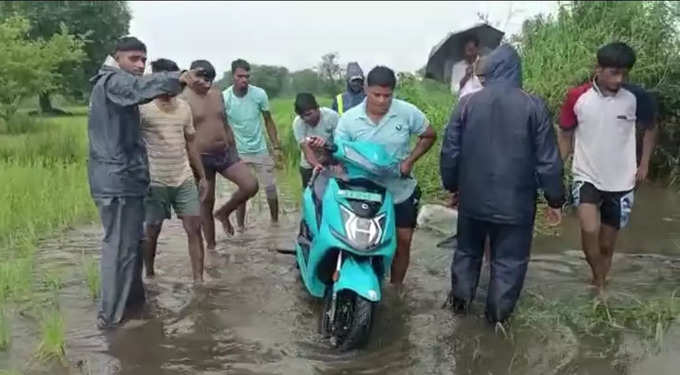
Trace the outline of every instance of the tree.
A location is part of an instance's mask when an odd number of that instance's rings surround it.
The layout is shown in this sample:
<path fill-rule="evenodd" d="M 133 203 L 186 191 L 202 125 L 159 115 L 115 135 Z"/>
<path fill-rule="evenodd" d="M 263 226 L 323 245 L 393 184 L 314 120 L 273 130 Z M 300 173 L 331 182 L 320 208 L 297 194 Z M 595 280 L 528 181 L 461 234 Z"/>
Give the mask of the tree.
<path fill-rule="evenodd" d="M 0 18 L 8 17 L 15 14 L 27 18 L 32 26 L 29 32 L 29 38 L 33 40 L 42 39 L 46 40 L 61 31 L 62 24 L 66 26 L 70 32 L 85 39 L 86 43 L 83 49 L 86 57 L 81 61 L 69 61 L 59 66 L 62 79 L 59 85 L 53 86 L 51 90 L 45 90 L 40 93 L 40 104 L 42 112 L 54 112 L 49 96 L 56 90 L 73 97 L 84 98 L 89 91 L 89 78 L 94 76 L 107 55 L 111 53 L 117 40 L 128 33 L 131 16 L 127 3 L 123 1 L 24 1 L 19 2 L 0 2 Z"/>
<path fill-rule="evenodd" d="M 339 59 L 339 55 L 336 51 L 323 55 L 318 67 L 319 75 L 322 81 L 324 90 L 328 95 L 335 95 L 337 92 L 342 90 L 343 76 L 343 71 L 338 61 Z"/>
<path fill-rule="evenodd" d="M 264 89 L 270 97 L 276 97 L 282 92 L 289 74 L 287 68 L 281 66 L 261 65 L 257 65 L 253 64 L 251 67 L 251 83 Z"/>
<path fill-rule="evenodd" d="M 19 103 L 22 99 L 56 88 L 62 76 L 58 71 L 59 66 L 65 63 L 78 61 L 84 57 L 83 46 L 83 41 L 68 33 L 68 29 L 64 26 L 48 40 L 38 39 L 31 40 L 27 36 L 30 30 L 30 22 L 26 19 L 18 16 L 14 16 L 4 20 L 0 25 L 0 80 L 0 118 L 7 121 L 16 113 Z"/>
<path fill-rule="evenodd" d="M 319 76 L 319 74 L 312 69 L 306 69 L 298 71 L 291 73 L 292 79 L 292 89 L 297 93 L 303 92 L 318 93 L 320 92 L 323 86 L 323 83 Z"/>

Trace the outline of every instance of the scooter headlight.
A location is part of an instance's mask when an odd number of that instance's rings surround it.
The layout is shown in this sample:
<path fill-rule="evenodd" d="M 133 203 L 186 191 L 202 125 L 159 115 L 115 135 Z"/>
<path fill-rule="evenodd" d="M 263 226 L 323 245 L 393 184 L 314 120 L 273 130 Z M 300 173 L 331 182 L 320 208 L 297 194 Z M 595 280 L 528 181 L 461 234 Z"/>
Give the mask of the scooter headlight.
<path fill-rule="evenodd" d="M 369 251 L 379 244 L 382 237 L 385 220 L 385 213 L 372 218 L 361 218 L 345 207 L 341 205 L 341 213 L 344 225 L 346 237 L 342 239 L 355 249 Z"/>

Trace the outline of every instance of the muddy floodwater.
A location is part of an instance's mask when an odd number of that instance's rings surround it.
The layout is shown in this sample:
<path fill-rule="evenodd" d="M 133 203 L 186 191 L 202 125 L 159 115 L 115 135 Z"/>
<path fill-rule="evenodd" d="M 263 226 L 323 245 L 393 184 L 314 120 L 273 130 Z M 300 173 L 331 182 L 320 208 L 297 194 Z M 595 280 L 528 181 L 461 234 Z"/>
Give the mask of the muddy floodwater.
<path fill-rule="evenodd" d="M 420 229 L 415 236 L 405 292 L 402 296 L 388 288 L 378 311 L 369 345 L 362 350 L 338 354 L 317 333 L 320 303 L 307 294 L 299 279 L 293 256 L 279 253 L 276 249 L 292 249 L 299 216 L 294 203 L 287 204 L 279 227 L 270 225 L 264 200 L 260 195 L 250 206 L 246 233 L 233 238 L 219 235 L 217 251 L 206 255 L 206 283 L 200 287 L 193 287 L 184 231 L 177 219 L 166 222 L 159 242 L 156 279 L 146 281 L 148 302 L 144 310 L 118 330 L 103 333 L 95 328 L 96 305 L 89 297 L 80 266 L 83 253 L 97 256 L 101 234 L 98 224 L 80 228 L 48 238 L 39 249 L 37 272 L 48 268 L 60 270 L 65 282 L 58 299 L 67 327 L 65 364 L 41 364 L 31 359 L 38 341 L 38 326 L 29 314 L 17 314 L 12 323 L 12 347 L 0 355 L 0 368 L 15 368 L 26 374 L 458 374 L 680 374 L 680 327 L 670 326 L 659 349 L 649 352 L 637 334 L 622 329 L 606 339 L 577 334 L 567 327 L 554 327 L 552 332 L 538 332 L 530 327 L 517 330 L 511 339 L 498 334 L 481 319 L 483 305 L 475 305 L 472 316 L 460 317 L 442 308 L 449 286 L 451 251 L 435 247 L 442 237 Z M 622 234 L 612 269 L 610 294 L 623 293 L 635 296 L 666 295 L 680 286 L 680 200 L 676 193 L 646 185 L 638 193 L 631 226 Z M 549 299 L 592 293 L 586 286 L 590 274 L 580 251 L 577 223 L 572 213 L 566 220 L 559 236 L 538 237 L 535 241 L 523 299 L 531 292 Z M 489 272 L 484 273 L 478 299 L 483 302 Z M 220 194 L 224 200 L 230 187 L 223 185 Z"/>

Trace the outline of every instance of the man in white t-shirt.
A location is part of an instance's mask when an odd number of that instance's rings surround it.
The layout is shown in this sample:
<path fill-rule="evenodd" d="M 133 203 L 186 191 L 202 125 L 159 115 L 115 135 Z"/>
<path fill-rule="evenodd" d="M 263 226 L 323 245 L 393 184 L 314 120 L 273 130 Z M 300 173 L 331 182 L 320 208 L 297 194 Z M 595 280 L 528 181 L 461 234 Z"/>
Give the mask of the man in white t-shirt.
<path fill-rule="evenodd" d="M 339 114 L 330 108 L 323 107 L 319 107 L 314 96 L 310 93 L 299 93 L 296 98 L 294 107 L 297 115 L 293 123 L 293 130 L 294 136 L 301 148 L 300 171 L 303 190 L 307 186 L 313 174 L 314 168 L 322 169 L 324 162 L 328 157 L 323 150 L 314 150 L 307 142 L 307 137 L 319 137 L 332 144 L 333 142 L 333 135 L 339 119 Z"/>
<path fill-rule="evenodd" d="M 479 58 L 479 39 L 473 34 L 465 37 L 464 44 L 463 59 L 453 65 L 451 77 L 451 90 L 454 95 L 458 95 L 459 98 L 466 95 L 477 91 L 481 89 L 482 85 L 479 79 L 474 73 L 474 65 Z"/>
<path fill-rule="evenodd" d="M 634 50 L 626 44 L 617 42 L 606 45 L 598 50 L 596 73 L 593 81 L 569 90 L 560 113 L 560 148 L 563 159 L 574 153 L 572 168 L 574 182 L 572 196 L 579 215 L 583 249 L 593 275 L 593 284 L 600 292 L 604 288 L 607 275 L 611 267 L 614 248 L 619 230 L 626 226 L 629 220 L 634 200 L 635 183 L 645 180 L 648 160 L 652 149 L 641 150 L 647 161 L 638 169 L 636 161 L 636 119 L 647 118 L 648 106 L 638 102 L 636 95 L 623 84 L 629 71 L 633 66 L 636 59 Z M 645 122 L 641 124 L 647 133 L 653 131 L 653 122 Z"/>

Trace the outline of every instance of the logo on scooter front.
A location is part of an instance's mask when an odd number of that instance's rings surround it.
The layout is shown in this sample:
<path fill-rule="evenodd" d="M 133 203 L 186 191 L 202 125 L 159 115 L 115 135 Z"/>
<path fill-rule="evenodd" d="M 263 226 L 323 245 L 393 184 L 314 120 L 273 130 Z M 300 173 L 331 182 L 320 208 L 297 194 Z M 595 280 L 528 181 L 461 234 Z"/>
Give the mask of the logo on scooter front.
<path fill-rule="evenodd" d="M 379 216 L 371 219 L 359 217 L 347 208 L 341 206 L 342 215 L 345 222 L 345 231 L 349 240 L 354 243 L 362 246 L 359 247 L 369 247 L 375 245 L 380 239 L 382 235 L 382 229 L 380 225 L 380 220 L 384 215 Z"/>

